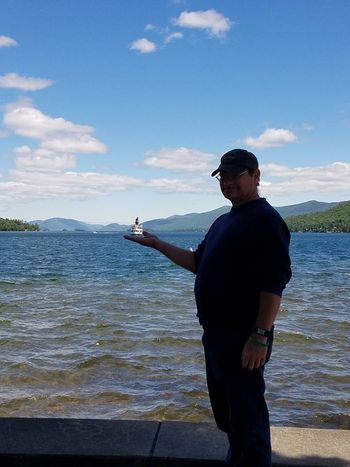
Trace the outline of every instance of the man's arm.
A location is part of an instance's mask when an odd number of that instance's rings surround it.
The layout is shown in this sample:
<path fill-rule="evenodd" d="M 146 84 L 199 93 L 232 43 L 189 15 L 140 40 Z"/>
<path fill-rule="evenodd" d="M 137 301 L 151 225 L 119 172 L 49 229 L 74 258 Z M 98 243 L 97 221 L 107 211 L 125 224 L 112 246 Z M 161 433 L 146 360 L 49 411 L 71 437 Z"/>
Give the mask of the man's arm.
<path fill-rule="evenodd" d="M 252 340 L 247 341 L 243 349 L 242 356 L 242 367 L 251 370 L 258 368 L 263 365 L 264 365 L 267 353 L 267 346 L 266 348 L 267 337 L 261 336 L 253 333 Z M 268 292 L 261 292 L 260 297 L 259 308 L 256 323 L 256 327 L 262 328 L 270 331 L 279 310 L 281 300 L 281 296 Z"/>
<path fill-rule="evenodd" d="M 263 291 L 260 295 L 259 309 L 257 318 L 256 322 L 256 326 L 261 328 L 270 330 L 272 327 L 280 307 L 281 299 L 279 295 L 272 293 Z"/>
<path fill-rule="evenodd" d="M 133 236 L 125 235 L 124 237 L 126 239 L 157 250 L 169 259 L 174 263 L 194 273 L 195 271 L 195 258 L 194 253 L 190 250 L 184 249 L 163 241 L 156 236 L 145 231 L 144 230 L 143 236 Z"/>
<path fill-rule="evenodd" d="M 291 277 L 289 250 L 290 234 L 287 226 L 281 219 L 274 217 L 266 221 L 262 234 L 263 244 L 261 260 L 261 289 L 258 312 L 255 324 L 255 326 L 269 331 L 272 327 L 280 306 L 282 292 Z M 254 333 L 245 345 L 242 354 L 242 366 L 247 369 L 251 370 L 261 366 L 265 363 L 267 351 L 267 338 Z"/>

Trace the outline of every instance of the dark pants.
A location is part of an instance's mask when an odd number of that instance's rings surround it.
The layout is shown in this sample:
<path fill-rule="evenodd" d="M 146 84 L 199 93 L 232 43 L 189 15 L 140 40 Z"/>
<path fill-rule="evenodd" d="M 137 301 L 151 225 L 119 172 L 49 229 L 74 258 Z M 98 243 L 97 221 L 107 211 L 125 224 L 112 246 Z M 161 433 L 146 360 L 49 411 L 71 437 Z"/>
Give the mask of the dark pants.
<path fill-rule="evenodd" d="M 227 434 L 231 452 L 227 460 L 228 464 L 237 467 L 271 467 L 271 451 L 269 417 L 268 411 L 264 396 L 265 384 L 263 375 L 264 371 L 263 367 L 251 371 L 241 368 L 241 353 L 248 334 L 240 334 L 227 328 L 204 329 L 203 341 L 206 363 L 207 380 L 210 399 L 214 415 L 218 428 Z M 271 336 L 267 361 L 270 357 L 273 337 Z"/>

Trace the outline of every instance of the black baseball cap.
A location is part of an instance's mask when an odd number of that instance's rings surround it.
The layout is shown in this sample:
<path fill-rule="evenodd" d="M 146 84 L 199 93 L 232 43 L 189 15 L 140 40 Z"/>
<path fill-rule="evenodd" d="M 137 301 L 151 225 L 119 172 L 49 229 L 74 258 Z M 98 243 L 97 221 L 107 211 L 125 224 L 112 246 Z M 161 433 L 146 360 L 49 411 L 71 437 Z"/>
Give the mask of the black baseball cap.
<path fill-rule="evenodd" d="M 221 171 L 229 173 L 233 175 L 237 175 L 246 169 L 250 169 L 254 170 L 258 168 L 258 161 L 255 155 L 247 150 L 241 149 L 234 149 L 225 153 L 221 158 L 220 164 L 218 168 L 212 172 L 211 176 L 214 176 Z"/>

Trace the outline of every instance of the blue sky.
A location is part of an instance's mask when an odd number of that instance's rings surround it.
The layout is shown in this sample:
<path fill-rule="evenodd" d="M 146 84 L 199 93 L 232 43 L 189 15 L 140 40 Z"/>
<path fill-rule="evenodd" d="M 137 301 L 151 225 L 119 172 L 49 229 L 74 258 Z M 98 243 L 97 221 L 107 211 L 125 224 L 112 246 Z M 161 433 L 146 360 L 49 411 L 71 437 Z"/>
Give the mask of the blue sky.
<path fill-rule="evenodd" d="M 142 221 L 177 214 L 207 211 L 228 204 L 219 191 L 218 182 L 209 176 L 224 152 L 235 147 L 243 147 L 255 153 L 259 159 L 262 175 L 260 191 L 275 206 L 289 205 L 314 199 L 330 202 L 350 199 L 350 2 L 346 0 L 247 0 L 243 1 L 225 0 L 2 0 L 0 9 L 0 216 L 27 220 L 66 217 L 97 223 L 131 223 L 137 214 Z"/>

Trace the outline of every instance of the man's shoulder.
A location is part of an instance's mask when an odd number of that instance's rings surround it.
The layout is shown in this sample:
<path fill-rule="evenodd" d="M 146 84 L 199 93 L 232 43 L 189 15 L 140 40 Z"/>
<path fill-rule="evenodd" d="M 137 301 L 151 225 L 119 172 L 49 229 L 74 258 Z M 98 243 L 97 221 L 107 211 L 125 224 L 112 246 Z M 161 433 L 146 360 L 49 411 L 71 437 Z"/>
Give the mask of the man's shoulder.
<path fill-rule="evenodd" d="M 264 198 L 260 198 L 259 200 L 260 202 L 258 207 L 258 211 L 264 216 L 272 217 L 278 219 L 283 220 L 283 219 L 279 213 L 276 208 L 275 208 Z"/>
<path fill-rule="evenodd" d="M 277 210 L 277 209 L 270 205 L 270 203 L 264 198 L 259 198 L 252 208 L 253 208 L 249 214 L 249 218 L 254 229 L 261 234 L 264 232 L 270 232 L 275 231 L 282 232 L 289 231 L 287 226 L 284 220 Z"/>
<path fill-rule="evenodd" d="M 213 222 L 211 226 L 212 227 L 219 223 L 224 222 L 231 217 L 231 211 L 228 212 L 223 214 L 216 218 Z"/>

